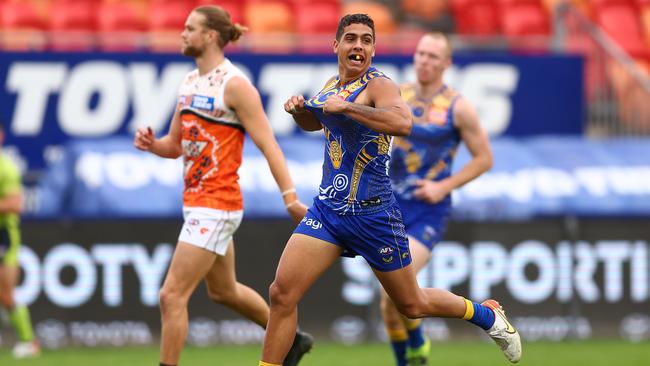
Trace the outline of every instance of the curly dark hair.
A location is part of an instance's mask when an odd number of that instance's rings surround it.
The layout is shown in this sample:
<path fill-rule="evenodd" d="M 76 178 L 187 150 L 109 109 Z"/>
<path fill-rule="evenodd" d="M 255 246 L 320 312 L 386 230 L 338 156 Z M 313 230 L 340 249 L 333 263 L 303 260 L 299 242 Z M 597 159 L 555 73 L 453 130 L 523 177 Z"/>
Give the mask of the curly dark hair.
<path fill-rule="evenodd" d="M 336 33 L 336 40 L 340 41 L 342 36 L 344 32 L 344 28 L 352 24 L 361 24 L 366 25 L 371 28 L 372 31 L 373 43 L 375 39 L 375 31 L 374 22 L 371 17 L 366 14 L 346 14 L 340 21 Z"/>

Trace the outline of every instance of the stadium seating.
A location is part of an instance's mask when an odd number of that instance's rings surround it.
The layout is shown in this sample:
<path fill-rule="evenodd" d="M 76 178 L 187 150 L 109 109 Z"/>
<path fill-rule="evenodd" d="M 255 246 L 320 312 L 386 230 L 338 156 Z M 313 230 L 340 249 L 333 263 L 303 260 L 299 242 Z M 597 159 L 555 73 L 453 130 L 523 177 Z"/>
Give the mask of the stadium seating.
<path fill-rule="evenodd" d="M 325 0 L 317 0 L 313 1 L 294 1 L 293 5 L 294 15 L 294 19 L 297 26 L 296 31 L 300 34 L 333 34 L 338 24 L 341 15 L 341 5 L 337 1 Z"/>
<path fill-rule="evenodd" d="M 2 37 L 0 43 L 4 49 L 11 50 L 42 50 L 45 46 L 45 40 L 43 32 L 46 28 L 45 20 L 41 17 L 33 4 L 29 2 L 7 2 L 5 3 L 0 3 L 0 29 L 3 30 Z"/>
<path fill-rule="evenodd" d="M 138 10 L 132 3 L 126 2 L 103 2 L 99 8 L 98 26 L 99 34 L 99 48 L 106 51 L 131 51 L 144 47 L 144 42 L 142 35 L 147 26 L 143 19 L 139 15 Z"/>
<path fill-rule="evenodd" d="M 293 14 L 290 2 L 286 1 L 278 0 L 265 1 L 261 0 L 248 0 L 244 10 L 244 25 L 248 27 L 250 32 L 257 37 L 248 39 L 250 50 L 257 52 L 268 53 L 282 53 L 291 52 L 294 47 L 294 39 L 290 37 L 278 37 L 278 35 L 290 36 L 295 30 L 295 23 L 293 18 Z M 272 18 L 269 14 L 273 14 Z"/>
<path fill-rule="evenodd" d="M 244 9 L 245 1 L 237 0 L 197 0 L 194 4 L 196 7 L 206 5 L 217 5 L 225 9 L 230 15 L 233 22 L 243 24 L 244 22 Z"/>
<path fill-rule="evenodd" d="M 354 2 L 344 3 L 342 11 L 343 14 L 361 13 L 365 13 L 372 17 L 374 21 L 375 27 L 377 33 L 395 33 L 397 29 L 397 25 L 392 15 L 387 7 L 383 4 L 367 1 L 356 1 Z"/>
<path fill-rule="evenodd" d="M 54 0 L 50 6 L 49 25 L 48 30 L 55 34 L 50 41 L 50 47 L 55 50 L 68 51 L 81 51 L 94 49 L 94 33 L 97 29 L 97 5 L 95 2 L 86 0 Z"/>
<path fill-rule="evenodd" d="M 294 26 L 292 10 L 290 4 L 287 2 L 279 0 L 275 1 L 249 0 L 246 4 L 244 15 L 245 23 L 249 28 L 252 33 L 294 33 Z M 273 13 L 273 17 L 268 15 Z"/>
<path fill-rule="evenodd" d="M 195 5 L 190 2 L 179 0 L 153 0 L 151 4 L 149 13 L 148 40 L 150 49 L 161 52 L 178 52 L 180 45 L 180 33 L 183 31 L 185 22 L 189 13 Z"/>
<path fill-rule="evenodd" d="M 650 48 L 650 0 L 639 0 L 638 3 L 641 19 L 641 23 L 644 35 L 647 48 Z"/>
<path fill-rule="evenodd" d="M 447 12 L 449 9 L 449 0 L 401 0 L 401 9 L 406 15 L 425 20 L 432 20 Z"/>
<path fill-rule="evenodd" d="M 546 35 L 550 34 L 550 29 L 548 15 L 546 11 L 538 0 L 499 0 L 501 19 L 501 28 L 506 36 Z"/>
<path fill-rule="evenodd" d="M 596 0 L 594 4 L 595 19 L 598 25 L 602 27 L 605 32 L 627 52 L 634 55 L 642 55 L 647 49 L 642 34 L 641 26 L 636 6 L 633 2 L 626 0 Z"/>
<path fill-rule="evenodd" d="M 501 26 L 499 8 L 494 0 L 452 0 L 452 12 L 456 22 L 456 29 L 458 33 L 470 36 L 492 36 L 501 34 Z"/>
<path fill-rule="evenodd" d="M 331 43 L 334 38 L 335 32 L 341 16 L 341 5 L 338 1 L 326 0 L 304 1 L 306 0 L 297 0 L 293 1 L 294 17 L 296 24 L 296 30 L 298 35 L 313 35 L 318 37 L 314 39 L 308 38 L 298 38 L 298 49 L 304 52 L 311 52 L 324 53 L 331 52 Z"/>
<path fill-rule="evenodd" d="M 392 51 L 405 49 L 403 40 L 428 30 L 420 20 L 430 20 L 442 15 L 452 15 L 457 32 L 465 37 L 465 43 L 484 43 L 493 39 L 500 45 L 507 44 L 518 50 L 514 40 L 523 36 L 542 36 L 542 41 L 550 34 L 553 9 L 560 3 L 570 3 L 600 26 L 633 57 L 646 57 L 650 49 L 650 0 L 400 0 L 399 4 L 386 5 L 388 1 L 360 0 L 0 0 L 2 7 L 0 18 L 0 29 L 12 31 L 2 33 L 2 44 L 5 49 L 43 49 L 45 40 L 53 50 L 125 50 L 140 49 L 144 43 L 150 50 L 178 52 L 179 36 L 188 13 L 194 7 L 209 4 L 218 4 L 230 13 L 233 21 L 247 26 L 255 37 L 248 38 L 242 45 L 251 49 L 281 52 L 296 49 L 307 52 L 329 50 L 329 40 L 343 14 L 357 12 L 370 14 L 375 21 L 376 29 L 382 36 L 378 37 L 378 49 L 387 50 L 384 43 L 390 43 Z M 310 40 L 302 35 L 321 36 Z M 398 24 L 397 19 L 406 20 L 403 24 Z M 133 36 L 117 36 L 128 33 Z"/>
<path fill-rule="evenodd" d="M 563 3 L 568 3 L 578 10 L 583 14 L 589 18 L 593 17 L 592 16 L 591 9 L 591 0 L 541 0 L 542 5 L 543 5 L 549 15 L 554 14 L 554 9 L 559 5 Z"/>

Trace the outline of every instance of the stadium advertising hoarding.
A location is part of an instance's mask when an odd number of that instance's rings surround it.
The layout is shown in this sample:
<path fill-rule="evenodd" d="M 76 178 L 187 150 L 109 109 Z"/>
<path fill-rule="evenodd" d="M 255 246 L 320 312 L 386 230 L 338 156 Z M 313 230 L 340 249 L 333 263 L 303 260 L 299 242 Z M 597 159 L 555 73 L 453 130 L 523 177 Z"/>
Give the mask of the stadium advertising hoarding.
<path fill-rule="evenodd" d="M 501 137 L 493 139 L 494 165 L 490 171 L 453 193 L 455 219 L 476 221 L 523 220 L 539 217 L 562 217 L 568 215 L 610 217 L 650 217 L 650 144 L 643 140 L 589 140 L 576 136 L 556 137 Z M 42 176 L 40 184 L 30 197 L 30 217 L 47 218 L 69 217 L 80 218 L 120 217 L 125 218 L 159 217 L 178 218 L 181 214 L 183 182 L 182 161 L 165 159 L 141 152 L 132 147 L 132 139 L 122 138 L 76 141 L 65 146 L 63 157 Z M 243 164 L 239 171 L 247 218 L 287 217 L 275 182 L 262 155 L 251 141 L 245 143 Z M 308 204 L 316 194 L 321 177 L 324 144 L 320 133 L 310 138 L 299 136 L 280 138 L 280 144 L 285 154 L 299 195 Z M 470 156 L 462 147 L 457 155 L 454 169 L 462 168 Z"/>
<path fill-rule="evenodd" d="M 613 337 L 636 341 L 650 340 L 650 234 L 645 220 L 541 220 L 523 223 L 453 223 L 445 241 L 437 246 L 430 264 L 418 277 L 422 285 L 448 289 L 476 300 L 495 298 L 502 302 L 525 338 L 530 341 Z M 25 247 L 21 254 L 24 278 L 17 290 L 18 300 L 30 305 L 37 334 L 46 347 L 148 344 L 155 342 L 160 330 L 157 296 L 181 225 L 179 220 L 135 221 L 99 221 L 59 222 L 33 221 L 24 224 Z M 320 338 L 350 344 L 385 337 L 378 313 L 378 285 L 367 265 L 358 259 L 343 259 L 333 266 L 306 296 L 300 307 L 301 326 Z M 238 278 L 266 296 L 283 246 L 293 227 L 288 220 L 246 220 L 236 235 Z M 189 343 L 199 345 L 259 343 L 264 335 L 260 328 L 208 299 L 202 287 L 191 299 Z M 463 321 L 432 319 L 426 321 L 426 329 L 432 340 L 478 338 L 483 334 Z M 5 330 L 2 336 L 11 338 L 11 332 Z"/>
<path fill-rule="evenodd" d="M 103 138 L 132 133 L 137 127 L 149 125 L 157 132 L 166 131 L 175 102 L 177 89 L 186 72 L 195 67 L 188 58 L 170 55 L 85 53 L 81 54 L 49 53 L 3 53 L 0 63 L 0 117 L 7 125 L 9 152 L 22 160 L 25 170 L 39 170 L 59 156 L 58 146 L 73 138 Z M 459 52 L 454 58 L 454 65 L 447 75 L 449 83 L 461 91 L 476 107 L 485 127 L 493 135 L 578 134 L 582 132 L 583 108 L 582 60 L 579 56 L 551 55 L 472 54 Z M 241 55 L 232 55 L 232 60 L 246 72 L 259 89 L 274 131 L 281 136 L 295 134 L 296 127 L 281 106 L 287 97 L 294 94 L 314 94 L 329 77 L 337 72 L 334 56 L 284 55 Z M 405 56 L 377 56 L 376 65 L 398 82 L 413 80 L 412 59 Z"/>

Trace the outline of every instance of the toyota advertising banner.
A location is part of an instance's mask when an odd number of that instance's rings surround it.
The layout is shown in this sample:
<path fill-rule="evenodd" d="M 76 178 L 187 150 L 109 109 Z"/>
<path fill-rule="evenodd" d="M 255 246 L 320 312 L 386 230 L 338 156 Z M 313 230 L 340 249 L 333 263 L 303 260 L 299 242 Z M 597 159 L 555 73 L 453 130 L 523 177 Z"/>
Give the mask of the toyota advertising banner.
<path fill-rule="evenodd" d="M 3 53 L 0 59 L 0 117 L 7 125 L 9 152 L 22 162 L 24 170 L 40 170 L 60 156 L 59 146 L 69 141 L 82 138 L 97 139 L 132 134 L 138 127 L 150 126 L 158 133 L 166 131 L 176 102 L 178 88 L 185 74 L 195 67 L 191 59 L 176 55 L 143 54 L 77 53 Z M 456 88 L 474 104 L 486 129 L 493 135 L 526 136 L 540 134 L 578 135 L 582 133 L 583 109 L 583 61 L 580 56 L 562 55 L 518 55 L 482 53 L 478 54 L 458 52 L 454 57 L 454 66 L 446 73 L 448 83 Z M 287 97 L 298 94 L 311 95 L 319 91 L 327 79 L 338 72 L 335 55 L 263 55 L 235 54 L 230 57 L 251 79 L 259 90 L 272 127 L 278 136 L 297 134 L 297 128 L 282 106 Z M 397 82 L 414 81 L 412 58 L 405 56 L 379 56 L 375 58 L 376 66 Z"/>
<path fill-rule="evenodd" d="M 447 289 L 476 300 L 496 298 L 504 305 L 525 339 L 531 341 L 600 338 L 620 338 L 636 341 L 650 339 L 650 230 L 645 219 L 603 220 L 552 219 L 518 223 L 453 223 L 445 241 L 436 246 L 430 265 L 418 276 L 422 285 Z M 24 246 L 21 256 L 24 277 L 17 290 L 18 300 L 30 305 L 37 334 L 46 347 L 151 344 L 159 337 L 158 291 L 164 278 L 181 224 L 179 220 L 88 221 L 66 222 L 31 221 L 24 224 Z M 385 336 L 379 320 L 377 282 L 366 263 L 361 258 L 343 259 L 332 267 L 306 296 L 300 306 L 301 327 L 325 339 L 348 343 L 380 339 Z M 237 254 L 238 278 L 266 296 L 282 249 L 293 228 L 288 220 L 245 220 L 235 237 Z M 197 345 L 256 343 L 263 338 L 263 330 L 223 307 L 211 302 L 203 285 L 191 299 L 189 343 Z M 431 339 L 439 340 L 482 337 L 482 333 L 463 321 L 431 319 L 424 322 Z M 6 328 L 1 336 L 11 338 L 12 334 Z"/>

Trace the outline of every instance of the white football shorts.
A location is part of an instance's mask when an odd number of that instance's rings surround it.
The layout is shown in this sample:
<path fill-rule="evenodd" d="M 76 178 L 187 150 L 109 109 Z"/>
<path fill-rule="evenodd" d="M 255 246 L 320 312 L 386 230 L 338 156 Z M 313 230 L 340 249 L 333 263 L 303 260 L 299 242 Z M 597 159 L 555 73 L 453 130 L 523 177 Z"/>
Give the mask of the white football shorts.
<path fill-rule="evenodd" d="M 226 211 L 201 207 L 183 207 L 184 223 L 179 236 L 180 241 L 199 247 L 223 256 L 227 251 L 229 243 L 242 220 L 243 214 L 243 210 L 235 211 Z"/>

